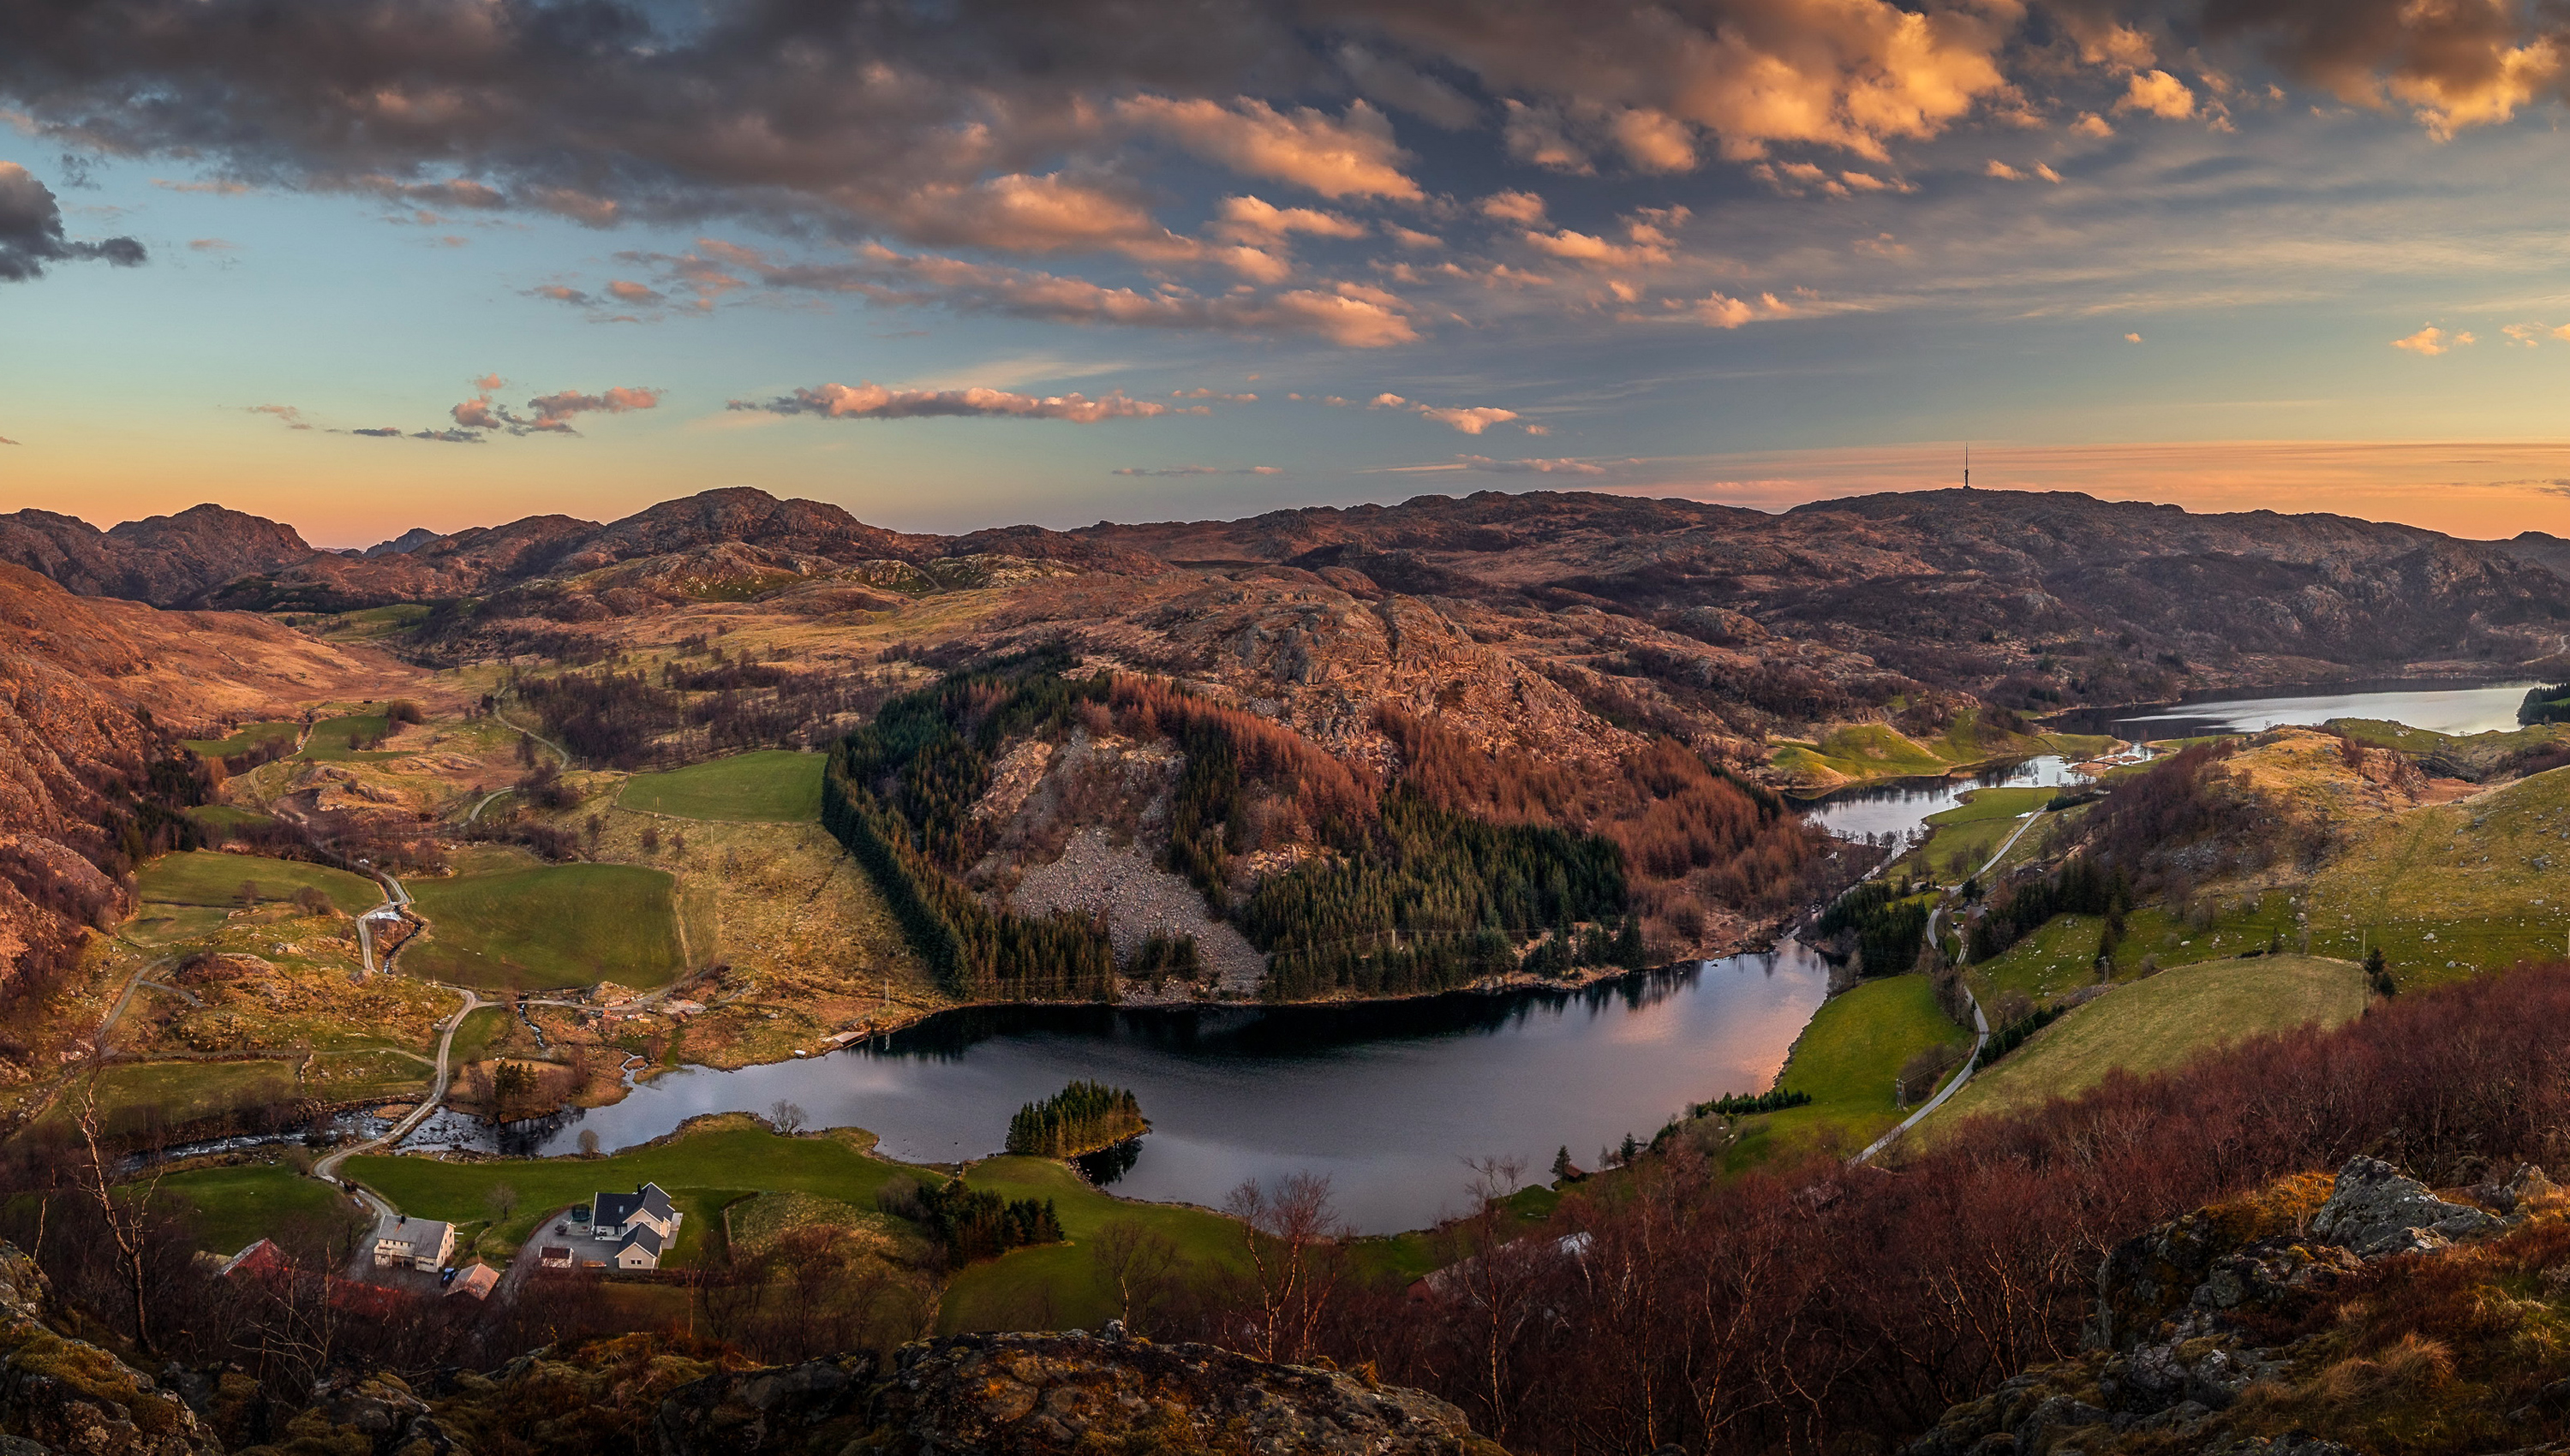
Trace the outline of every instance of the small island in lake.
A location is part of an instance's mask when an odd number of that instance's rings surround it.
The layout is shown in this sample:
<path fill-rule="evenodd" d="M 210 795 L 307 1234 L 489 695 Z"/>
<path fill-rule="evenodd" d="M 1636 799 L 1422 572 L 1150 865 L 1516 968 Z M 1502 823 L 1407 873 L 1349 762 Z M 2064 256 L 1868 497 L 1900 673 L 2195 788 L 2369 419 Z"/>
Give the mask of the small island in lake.
<path fill-rule="evenodd" d="M 1133 1092 L 1086 1080 L 1070 1083 L 1062 1092 L 1042 1102 L 1025 1104 L 1013 1118 L 1005 1149 L 1012 1154 L 1066 1159 L 1106 1149 L 1149 1131 Z"/>

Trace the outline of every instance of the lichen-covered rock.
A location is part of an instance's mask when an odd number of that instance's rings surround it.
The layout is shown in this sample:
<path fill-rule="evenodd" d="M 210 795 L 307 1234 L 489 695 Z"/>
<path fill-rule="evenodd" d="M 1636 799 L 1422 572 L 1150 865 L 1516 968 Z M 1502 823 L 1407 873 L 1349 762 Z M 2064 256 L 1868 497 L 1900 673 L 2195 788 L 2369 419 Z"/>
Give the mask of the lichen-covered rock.
<path fill-rule="evenodd" d="M 2455 1239 L 2489 1231 L 2498 1222 L 2482 1210 L 2438 1199 L 2422 1184 L 2377 1159 L 2358 1156 L 2342 1169 L 2330 1199 L 2311 1221 L 2312 1235 L 2347 1248 L 2359 1259 L 2370 1260 L 2398 1253 L 2424 1252 L 2445 1247 Z"/>
<path fill-rule="evenodd" d="M 653 1424 L 662 1456 L 752 1456 L 788 1452 L 878 1452 L 901 1456 L 972 1452 L 1051 1453 L 1145 1450 L 1368 1456 L 1503 1456 L 1499 1447 L 1474 1433 L 1456 1407 L 1416 1391 L 1373 1384 L 1339 1371 L 1267 1363 L 1214 1347 L 1072 1334 L 966 1334 L 910 1344 L 880 1371 L 862 1355 L 789 1367 L 718 1374 L 672 1394 Z"/>
<path fill-rule="evenodd" d="M 2538 1165 L 2519 1164 L 2506 1180 L 2494 1180 L 2470 1190 L 2470 1196 L 2508 1218 L 2520 1218 L 2536 1205 L 2559 1196 L 2563 1192 Z"/>
<path fill-rule="evenodd" d="M 49 1281 L 34 1262 L 11 1245 L 0 1244 L 0 1436 L 82 1456 L 190 1456 L 220 1452 L 220 1445 L 189 1406 L 153 1379 L 97 1345 L 63 1335 L 43 1322 L 53 1303 Z M 17 1450 L 0 1441 L 0 1456 L 14 1456 Z"/>

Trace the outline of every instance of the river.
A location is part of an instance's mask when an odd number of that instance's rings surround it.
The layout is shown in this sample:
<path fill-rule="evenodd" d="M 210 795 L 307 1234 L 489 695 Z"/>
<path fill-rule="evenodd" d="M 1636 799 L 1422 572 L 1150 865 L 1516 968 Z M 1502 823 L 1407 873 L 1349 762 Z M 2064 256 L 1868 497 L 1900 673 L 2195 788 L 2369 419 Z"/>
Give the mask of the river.
<path fill-rule="evenodd" d="M 1013 1112 L 1080 1077 L 1134 1089 L 1152 1127 L 1126 1167 L 1098 1169 L 1118 1194 L 1215 1206 L 1240 1182 L 1308 1171 L 1330 1176 L 1338 1209 L 1364 1233 L 1418 1228 L 1464 1208 L 1472 1158 L 1514 1157 L 1538 1180 L 1562 1146 L 1584 1167 L 1628 1133 L 1644 1139 L 1690 1102 L 1766 1089 L 1827 990 L 1827 964 L 1790 940 L 1767 953 L 1736 956 L 1568 992 L 1466 993 L 1364 1005 L 1133 1010 L 1078 1006 L 981 1008 L 943 1013 L 898 1034 L 822 1056 L 726 1072 L 686 1067 L 636 1086 L 622 1103 L 511 1131 L 507 1152 L 568 1154 L 588 1131 L 609 1151 L 660 1137 L 694 1115 L 799 1104 L 814 1126 L 857 1125 L 878 1132 L 888 1155 L 923 1162 L 952 1162 L 997 1152 Z M 2159 709 L 2101 711 L 2083 731 L 2239 731 L 2344 716 L 2392 719 L 2452 733 L 2511 727 L 2524 686 L 2409 686 L 2232 698 Z M 1848 790 L 1810 806 L 1815 820 L 1843 835 L 1903 834 L 1980 785 L 2071 783 L 2069 764 L 2048 756 L 1978 776 Z M 495 1147 L 495 1131 L 461 1115 L 440 1114 L 404 1145 Z"/>

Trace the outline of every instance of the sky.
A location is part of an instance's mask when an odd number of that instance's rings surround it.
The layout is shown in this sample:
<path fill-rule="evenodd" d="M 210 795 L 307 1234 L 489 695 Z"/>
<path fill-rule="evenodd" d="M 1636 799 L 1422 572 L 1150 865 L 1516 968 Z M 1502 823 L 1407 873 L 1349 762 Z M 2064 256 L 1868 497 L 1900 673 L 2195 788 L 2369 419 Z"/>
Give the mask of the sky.
<path fill-rule="evenodd" d="M 2482 537 L 2570 530 L 2570 189 L 2561 189 L 2570 24 L 2518 0 L 1709 0 L 1659 4 L 1514 0 L 0 0 L 0 511 L 34 507 L 108 524 L 212 501 L 289 522 L 326 546 L 558 512 L 603 520 L 717 486 L 823 500 L 904 531 L 1202 518 L 1483 490 L 1595 489 L 1779 509 L 1833 496 L 1955 484 L 1969 442 L 1975 483 L 2231 510 L 2334 511 Z"/>

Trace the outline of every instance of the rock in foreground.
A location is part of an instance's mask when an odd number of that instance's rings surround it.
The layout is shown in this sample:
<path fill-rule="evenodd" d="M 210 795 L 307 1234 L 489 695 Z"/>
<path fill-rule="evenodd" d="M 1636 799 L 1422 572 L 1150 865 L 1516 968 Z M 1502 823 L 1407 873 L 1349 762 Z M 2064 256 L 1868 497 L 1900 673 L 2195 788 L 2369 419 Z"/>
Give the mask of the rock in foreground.
<path fill-rule="evenodd" d="M 1029 1456 L 1094 1451 L 1366 1453 L 1370 1456 L 1504 1456 L 1499 1446 L 1473 1433 L 1457 1408 L 1417 1391 L 1373 1384 L 1343 1372 L 1263 1362 L 1210 1346 L 1095 1337 L 1073 1334 L 964 1334 L 910 1344 L 884 1368 L 862 1354 L 795 1366 L 714 1375 L 677 1390 L 661 1405 L 654 1427 L 663 1456 L 744 1456 L 782 1452 L 1023 1453 Z"/>

